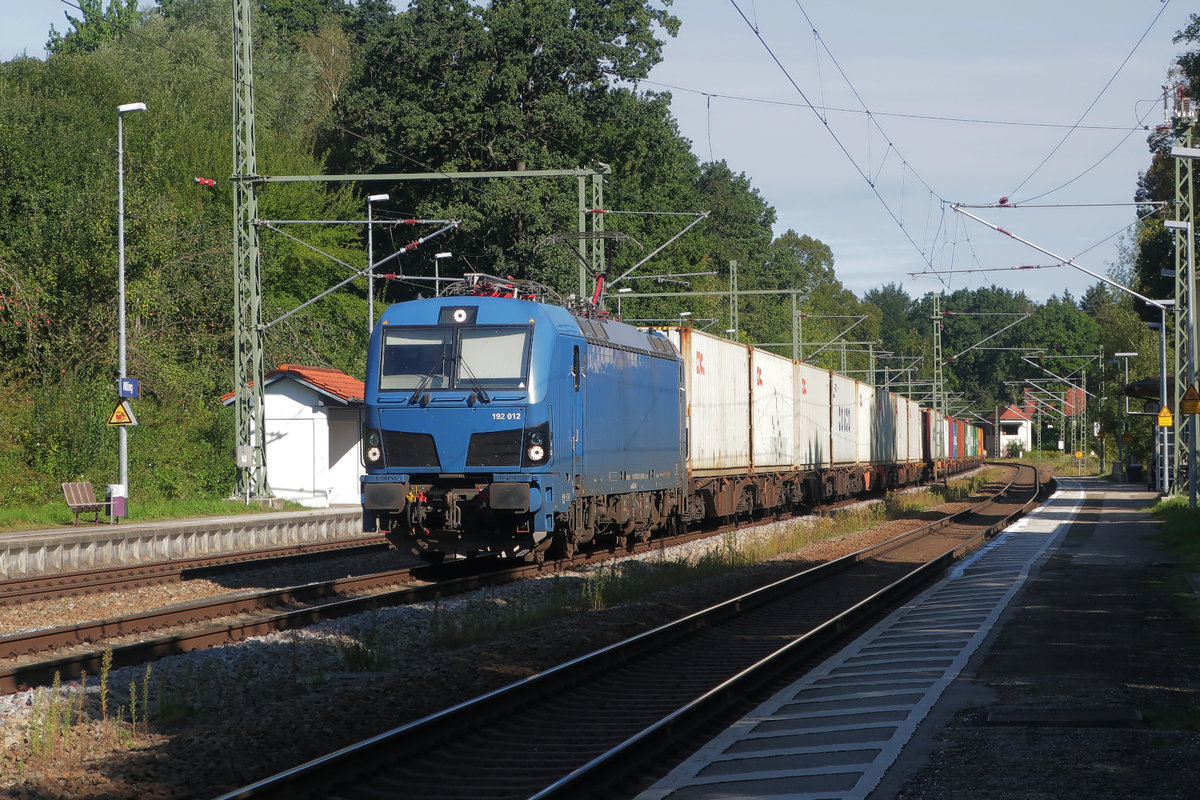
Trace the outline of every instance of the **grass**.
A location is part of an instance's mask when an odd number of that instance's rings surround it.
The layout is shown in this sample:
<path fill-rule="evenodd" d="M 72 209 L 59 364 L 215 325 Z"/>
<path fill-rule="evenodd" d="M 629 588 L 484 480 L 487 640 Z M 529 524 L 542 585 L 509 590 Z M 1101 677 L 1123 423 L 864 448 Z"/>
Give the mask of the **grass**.
<path fill-rule="evenodd" d="M 1178 562 L 1167 582 L 1167 588 L 1177 600 L 1177 607 L 1195 626 L 1200 627 L 1200 602 L 1187 579 L 1188 573 L 1200 573 L 1200 510 L 1193 510 L 1188 507 L 1188 497 L 1177 496 L 1158 500 L 1151 513 L 1160 521 L 1160 528 L 1155 538 L 1174 561 Z M 1193 646 L 1200 656 L 1200 642 Z"/>
<path fill-rule="evenodd" d="M 1193 632 L 1200 629 L 1200 601 L 1187 578 L 1188 573 L 1200 573 L 1200 510 L 1193 510 L 1188 507 L 1189 500 L 1185 495 L 1159 500 L 1150 512 L 1161 522 L 1155 538 L 1171 558 L 1178 562 L 1166 579 L 1164 589 L 1170 593 L 1176 610 Z M 1180 695 L 1177 707 L 1156 709 L 1147 718 L 1152 726 L 1159 729 L 1200 731 L 1200 711 L 1196 707 L 1192 691 Z M 1182 640 L 1192 659 L 1200 656 L 1200 638 L 1185 633 Z"/>
<path fill-rule="evenodd" d="M 62 761 L 79 761 L 116 746 L 131 747 L 139 733 L 149 734 L 152 709 L 157 713 L 156 704 L 151 704 L 152 665 L 146 665 L 143 682 L 131 681 L 128 688 L 129 704 L 120 706 L 112 717 L 108 715 L 109 680 L 112 663 L 112 650 L 108 649 L 103 655 L 98 702 L 89 695 L 87 674 L 82 674 L 78 685 L 64 686 L 57 671 L 51 686 L 35 689 L 30 700 L 31 713 L 20 744 L 0 752 L 0 775 L 18 777 L 31 770 Z M 5 720 L 0 720 L 1 731 Z"/>
<path fill-rule="evenodd" d="M 458 647 L 488 641 L 583 611 L 600 610 L 677 585 L 727 573 L 795 552 L 814 542 L 841 537 L 895 519 L 913 518 L 928 507 L 975 495 L 983 484 L 995 478 L 995 471 L 989 469 L 967 478 L 908 492 L 889 492 L 883 500 L 806 520 L 795 521 L 774 534 L 763 537 L 739 537 L 736 532 L 723 536 L 718 545 L 692 557 L 667 558 L 664 549 L 651 559 L 607 563 L 581 577 L 553 576 L 547 596 L 539 600 L 522 596 L 512 601 L 490 598 L 468 600 L 450 614 L 436 601 L 431 625 L 434 638 L 442 647 Z"/>
<path fill-rule="evenodd" d="M 1159 501 L 1151 511 L 1162 523 L 1158 539 L 1173 558 L 1184 564 L 1189 572 L 1200 572 L 1200 510 L 1191 510 L 1188 506 L 1189 498 L 1182 495 Z"/>
<path fill-rule="evenodd" d="M 1035 465 L 1040 468 L 1049 470 L 1052 474 L 1069 477 L 1082 476 L 1095 476 L 1100 474 L 1098 457 L 1088 455 L 1077 461 L 1072 454 L 1060 453 L 1056 451 L 1029 452 L 1020 459 L 998 459 L 1002 462 L 1011 461 Z M 1106 473 L 1111 471 L 1112 458 L 1107 458 L 1105 464 Z"/>
<path fill-rule="evenodd" d="M 129 516 L 121 520 L 131 522 L 145 522 L 211 516 L 219 516 L 262 512 L 263 508 L 253 504 L 247 505 L 240 499 L 212 499 L 149 501 L 145 502 L 135 501 L 129 504 Z M 11 508 L 0 508 L 0 532 L 49 529 L 74 525 L 74 514 L 61 499 L 59 503 Z M 284 501 L 282 510 L 303 510 L 304 506 Z M 92 514 L 81 515 L 81 523 L 85 520 L 91 525 Z M 101 523 L 107 521 L 105 515 L 100 514 Z"/>

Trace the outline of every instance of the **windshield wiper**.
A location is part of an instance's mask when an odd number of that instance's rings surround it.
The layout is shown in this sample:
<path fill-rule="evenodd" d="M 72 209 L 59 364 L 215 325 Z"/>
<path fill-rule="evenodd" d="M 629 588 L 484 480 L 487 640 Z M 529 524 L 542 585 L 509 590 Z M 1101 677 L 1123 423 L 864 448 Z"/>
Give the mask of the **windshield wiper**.
<path fill-rule="evenodd" d="M 484 403 L 490 403 L 490 397 L 480 383 L 467 364 L 465 360 L 459 359 L 461 370 L 465 371 L 468 380 L 476 392 L 480 400 Z"/>
<path fill-rule="evenodd" d="M 423 377 L 421 381 L 410 396 L 408 401 L 410 405 L 415 404 L 434 376 L 444 365 L 447 357 L 443 354 L 440 358 Z"/>

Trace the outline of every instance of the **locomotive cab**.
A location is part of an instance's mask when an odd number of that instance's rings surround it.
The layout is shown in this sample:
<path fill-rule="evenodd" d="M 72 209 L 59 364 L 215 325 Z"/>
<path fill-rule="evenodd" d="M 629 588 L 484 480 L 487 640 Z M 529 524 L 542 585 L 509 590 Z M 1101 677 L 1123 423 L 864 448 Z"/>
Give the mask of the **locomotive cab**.
<path fill-rule="evenodd" d="M 560 496 L 570 484 L 575 401 L 551 375 L 567 375 L 578 366 L 569 343 L 572 326 L 578 340 L 578 328 L 565 310 L 529 301 L 483 297 L 452 297 L 398 304 L 388 309 L 373 333 L 369 353 L 362 449 L 366 473 L 361 480 L 365 530 L 383 530 L 391 542 L 434 560 L 481 555 L 529 558 L 548 547 Z"/>

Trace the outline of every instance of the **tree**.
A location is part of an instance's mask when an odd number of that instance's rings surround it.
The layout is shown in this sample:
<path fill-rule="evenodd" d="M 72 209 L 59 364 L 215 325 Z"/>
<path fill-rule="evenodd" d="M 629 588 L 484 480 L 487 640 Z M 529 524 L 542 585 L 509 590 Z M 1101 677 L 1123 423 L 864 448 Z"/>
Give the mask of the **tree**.
<path fill-rule="evenodd" d="M 462 0 L 443 2 L 417 1 L 400 14 L 389 14 L 377 4 L 363 3 L 359 11 L 372 21 L 352 20 L 346 29 L 361 43 L 362 55 L 335 108 L 336 125 L 322 134 L 333 168 L 343 171 L 463 172 L 594 167 L 601 162 L 614 166 L 611 181 L 624 183 L 628 210 L 646 209 L 630 187 L 669 186 L 678 199 L 689 191 L 690 181 L 672 169 L 695 170 L 695 158 L 679 146 L 664 96 L 640 96 L 616 83 L 641 79 L 661 57 L 660 30 L 672 35 L 679 23 L 652 0 L 626 0 L 598 5 L 566 2 L 494 2 L 484 6 Z M 443 243 L 474 270 L 511 273 L 544 281 L 564 292 L 574 291 L 577 262 L 563 248 L 538 248 L 546 235 L 576 228 L 577 212 L 574 178 L 429 181 L 385 187 L 396 206 L 423 217 L 462 219 L 463 225 Z M 651 149 L 656 157 L 630 159 Z"/>
<path fill-rule="evenodd" d="M 51 493 L 57 481 L 79 477 L 102 483 L 116 462 L 114 435 L 105 425 L 116 372 L 116 105 L 135 97 L 150 108 L 125 123 L 127 330 L 128 373 L 140 380 L 139 427 L 131 433 L 131 477 L 143 498 L 224 494 L 231 484 L 232 425 L 217 398 L 229 388 L 231 377 L 230 191 L 227 183 L 231 94 L 227 83 L 213 80 L 209 65 L 228 62 L 228 4 L 222 0 L 172 3 L 187 18 L 152 16 L 135 24 L 139 35 L 99 42 L 95 48 L 54 52 L 46 61 L 18 59 L 0 65 L 0 171 L 8 180 L 0 183 L 0 384 L 12 397 L 29 398 L 15 413 L 25 423 L 0 438 L 0 460 L 27 475 L 20 499 Z M 306 52 L 268 34 L 258 46 L 257 85 L 260 163 L 277 172 L 307 174 L 324 169 L 313 157 L 307 127 L 321 102 L 313 79 L 320 73 Z M 267 337 L 268 361 L 301 360 L 361 373 L 365 348 L 365 298 L 359 288 L 314 305 L 272 328 Z M 270 320 L 345 276 L 345 269 L 274 233 L 264 233 L 264 315 Z M 358 208 L 347 189 L 295 183 L 263 190 L 260 207 L 263 218 L 348 218 Z M 351 264 L 362 256 L 355 233 L 340 226 L 310 231 L 310 240 Z M 212 188 L 198 186 L 196 175 L 219 178 Z M 177 52 L 193 53 L 195 60 L 178 59 Z"/>
<path fill-rule="evenodd" d="M 75 54 L 93 52 L 103 44 L 116 40 L 127 30 L 141 21 L 137 0 L 111 0 L 107 9 L 102 8 L 102 0 L 79 0 L 82 19 L 65 14 L 73 29 L 61 36 L 52 25 L 50 29 L 50 37 L 46 45 L 48 52 L 59 54 Z"/>

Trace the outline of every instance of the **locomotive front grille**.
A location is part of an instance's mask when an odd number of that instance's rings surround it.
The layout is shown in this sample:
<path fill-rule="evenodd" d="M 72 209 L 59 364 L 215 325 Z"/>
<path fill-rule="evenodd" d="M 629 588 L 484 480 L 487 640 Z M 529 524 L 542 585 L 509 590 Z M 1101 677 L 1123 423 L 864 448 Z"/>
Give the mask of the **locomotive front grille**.
<path fill-rule="evenodd" d="M 429 434 L 391 431 L 384 431 L 384 442 L 386 462 L 389 467 L 441 467 L 433 436 Z"/>
<path fill-rule="evenodd" d="M 466 458 L 466 467 L 492 467 L 521 465 L 522 429 L 479 432 L 471 435 Z"/>

